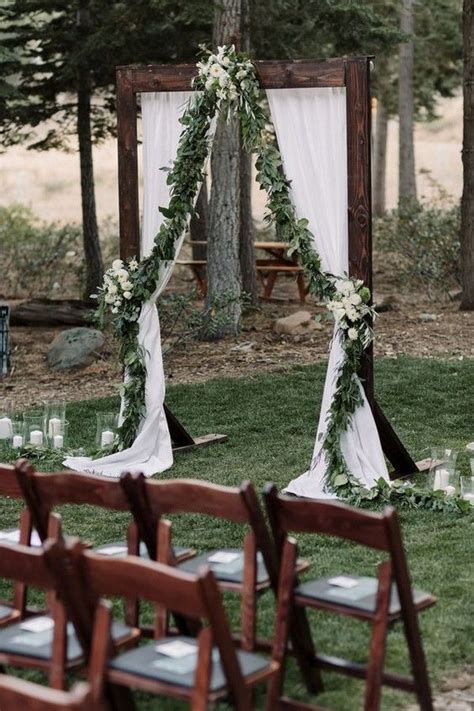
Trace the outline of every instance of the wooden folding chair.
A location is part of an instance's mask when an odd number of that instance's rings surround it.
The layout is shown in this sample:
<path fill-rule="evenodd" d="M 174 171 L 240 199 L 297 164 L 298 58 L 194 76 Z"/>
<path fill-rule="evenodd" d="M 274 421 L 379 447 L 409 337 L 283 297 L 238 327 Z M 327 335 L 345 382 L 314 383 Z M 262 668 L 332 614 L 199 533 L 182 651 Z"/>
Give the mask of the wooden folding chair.
<path fill-rule="evenodd" d="M 16 711 L 20 709 L 28 711 L 107 711 L 107 706 L 101 701 L 93 698 L 89 684 L 84 682 L 76 684 L 70 691 L 61 691 L 45 687 L 38 684 L 2 674 L 0 678 L 0 708 L 4 711 Z"/>
<path fill-rule="evenodd" d="M 27 587 L 23 582 L 14 581 L 12 601 L 0 601 L 0 628 L 18 619 L 30 614 L 37 614 L 39 610 L 27 606 Z M 41 545 L 41 541 L 36 531 L 33 530 L 32 519 L 30 511 L 26 508 L 21 511 L 19 518 L 19 528 L 3 528 L 3 522 L 0 522 L 0 543 L 20 543 L 27 546 L 34 545 Z M 19 485 L 14 467 L 7 464 L 0 464 L 0 497 L 7 497 L 24 501 L 23 493 Z"/>
<path fill-rule="evenodd" d="M 55 582 L 44 562 L 42 549 L 15 544 L 0 542 L 0 579 L 19 581 L 24 585 L 37 587 L 47 591 L 52 606 L 51 615 L 40 614 L 22 621 L 16 621 L 0 629 L 0 666 L 8 665 L 41 670 L 49 676 L 50 685 L 57 689 L 63 689 L 65 670 L 83 666 L 82 651 L 72 630 L 68 628 L 63 606 L 51 593 L 54 588 Z"/>
<path fill-rule="evenodd" d="M 138 474 L 122 474 L 121 483 L 127 496 L 136 521 L 140 520 L 149 531 L 148 536 L 159 535 L 158 558 L 161 562 L 179 566 L 180 570 L 194 573 L 203 565 L 211 566 L 221 589 L 239 594 L 241 598 L 241 629 L 240 642 L 243 649 L 250 651 L 257 649 L 268 649 L 272 646 L 268 640 L 256 640 L 256 617 L 257 597 L 271 586 L 276 593 L 278 581 L 278 568 L 274 545 L 254 488 L 250 482 L 243 482 L 240 487 L 224 487 L 196 480 L 151 481 Z M 182 563 L 174 559 L 168 534 L 170 527 L 165 527 L 160 531 L 160 522 L 163 516 L 171 513 L 198 513 L 220 518 L 250 527 L 244 538 L 243 549 L 223 548 L 198 555 Z"/>
<path fill-rule="evenodd" d="M 380 515 L 366 512 L 341 504 L 297 499 L 278 495 L 276 488 L 273 484 L 266 486 L 264 498 L 277 549 L 281 553 L 288 532 L 311 533 L 334 536 L 386 553 L 388 558 L 379 565 L 377 579 L 344 574 L 295 584 L 293 603 L 297 610 L 311 608 L 339 614 L 369 622 L 372 628 L 368 664 L 364 665 L 314 652 L 307 662 L 319 670 L 330 670 L 366 680 L 364 707 L 365 711 L 373 711 L 379 709 L 382 685 L 415 693 L 422 711 L 433 711 L 430 686 L 418 623 L 417 613 L 435 604 L 436 597 L 411 587 L 398 518 L 395 510 L 389 507 Z M 386 641 L 389 626 L 399 620 L 403 622 L 413 676 L 407 677 L 384 670 Z"/>
<path fill-rule="evenodd" d="M 105 509 L 130 513 L 129 502 L 117 480 L 69 471 L 49 474 L 36 472 L 31 464 L 26 459 L 20 459 L 14 467 L 20 490 L 28 506 L 32 519 L 40 537 L 43 542 L 52 535 L 48 529 L 48 523 L 51 512 L 58 506 L 66 504 L 89 505 Z M 156 536 L 146 539 L 147 531 L 138 519 L 137 523 L 132 520 L 128 526 L 127 540 L 113 542 L 98 547 L 96 551 L 104 555 L 115 557 L 130 555 L 150 556 L 155 560 L 156 552 L 155 548 Z M 135 601 L 129 599 L 126 603 L 126 618 L 127 624 L 134 627 L 138 626 L 138 608 Z M 181 547 L 173 550 L 177 560 L 185 560 L 194 554 L 193 549 Z"/>
<path fill-rule="evenodd" d="M 198 574 L 186 573 L 169 566 L 132 557 L 112 560 L 86 549 L 81 542 L 51 542 L 46 543 L 45 556 L 84 646 L 89 649 L 90 677 L 96 681 L 138 689 L 187 701 L 193 711 L 204 711 L 213 702 L 231 695 L 233 706 L 239 711 L 250 711 L 253 707 L 252 690 L 257 684 L 269 682 L 279 672 L 286 647 L 290 586 L 280 586 L 275 642 L 270 660 L 254 653 L 235 649 L 220 592 L 214 576 L 208 567 L 201 569 Z M 161 625 L 158 618 L 155 632 L 155 641 L 114 657 L 108 633 L 111 622 L 111 607 L 100 597 L 131 595 L 159 606 L 176 610 L 182 616 L 205 622 L 197 637 L 161 636 Z M 291 559 L 296 547 L 289 541 L 287 556 Z"/>

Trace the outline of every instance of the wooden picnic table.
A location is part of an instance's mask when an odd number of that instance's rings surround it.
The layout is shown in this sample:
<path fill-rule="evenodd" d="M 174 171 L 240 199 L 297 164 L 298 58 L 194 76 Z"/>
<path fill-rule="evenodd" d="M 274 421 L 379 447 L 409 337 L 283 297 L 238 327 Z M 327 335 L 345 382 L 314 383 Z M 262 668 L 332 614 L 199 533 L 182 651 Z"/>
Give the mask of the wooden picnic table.
<path fill-rule="evenodd" d="M 286 254 L 289 244 L 281 241 L 256 241 L 254 245 L 256 250 L 262 250 L 271 256 L 263 259 L 257 258 L 256 262 L 257 274 L 263 286 L 261 298 L 269 300 L 273 298 L 272 293 L 279 274 L 295 274 L 300 300 L 304 304 L 308 292 L 304 278 L 303 269 L 294 257 Z M 177 260 L 177 264 L 190 267 L 194 275 L 203 296 L 207 293 L 207 278 L 204 273 L 207 265 L 207 259 L 201 259 L 197 260 L 191 259 Z M 207 246 L 207 241 L 193 241 L 187 240 L 187 244 L 199 246 Z"/>

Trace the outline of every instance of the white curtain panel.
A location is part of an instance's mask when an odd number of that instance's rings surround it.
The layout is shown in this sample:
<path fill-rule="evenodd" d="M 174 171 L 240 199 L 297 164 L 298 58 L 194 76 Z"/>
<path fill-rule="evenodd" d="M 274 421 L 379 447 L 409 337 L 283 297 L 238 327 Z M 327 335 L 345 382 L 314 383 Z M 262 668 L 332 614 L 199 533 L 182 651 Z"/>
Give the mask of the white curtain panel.
<path fill-rule="evenodd" d="M 340 276 L 348 272 L 347 162 L 346 125 L 346 97 L 344 88 L 268 89 L 267 94 L 286 176 L 291 182 L 291 192 L 298 217 L 308 219 L 310 229 L 314 236 L 314 246 L 320 255 L 323 269 Z M 351 428 L 341 437 L 341 447 L 350 472 L 369 488 L 381 476 L 388 480 L 388 473 L 377 429 L 362 386 L 359 382 L 363 403 L 353 415 Z M 339 333 L 336 327 L 332 340 L 315 445 L 310 469 L 302 475 L 290 482 L 285 491 L 299 496 L 318 499 L 336 497 L 333 493 L 325 490 L 324 484 L 327 467 L 322 446 L 330 406 L 335 390 L 338 368 L 343 356 Z"/>
<path fill-rule="evenodd" d="M 172 444 L 164 411 L 165 385 L 161 345 L 160 325 L 156 301 L 168 282 L 174 267 L 174 261 L 163 265 L 157 284 L 157 288 L 151 299 L 143 305 L 140 315 L 138 342 L 144 347 L 147 372 L 145 395 L 146 415 L 140 426 L 137 436 L 131 448 L 94 460 L 83 457 L 71 457 L 64 461 L 65 466 L 80 471 L 117 477 L 124 471 L 139 471 L 148 476 L 167 470 L 173 463 Z M 168 205 L 170 188 L 166 185 L 167 172 L 160 169 L 170 167 L 175 159 L 180 135 L 183 129 L 179 119 L 193 92 L 159 92 L 141 94 L 143 139 L 143 218 L 141 240 L 141 257 L 147 256 L 152 250 L 155 237 L 164 218 L 157 208 Z M 184 239 L 184 233 L 176 249 L 175 261 Z"/>

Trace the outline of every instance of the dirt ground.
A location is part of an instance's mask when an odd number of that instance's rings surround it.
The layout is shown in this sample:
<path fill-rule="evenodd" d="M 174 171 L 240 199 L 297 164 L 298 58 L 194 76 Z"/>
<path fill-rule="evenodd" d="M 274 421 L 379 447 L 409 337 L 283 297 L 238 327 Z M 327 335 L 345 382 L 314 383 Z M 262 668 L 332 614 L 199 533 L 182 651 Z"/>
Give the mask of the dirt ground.
<path fill-rule="evenodd" d="M 298 364 L 309 364 L 327 357 L 333 322 L 323 321 L 320 329 L 308 337 L 279 336 L 273 333 L 272 324 L 276 318 L 304 309 L 313 314 L 325 312 L 324 307 L 310 299 L 303 307 L 298 303 L 296 286 L 291 279 L 281 278 L 273 292 L 280 300 L 276 302 L 263 302 L 260 310 L 247 314 L 239 337 L 211 343 L 192 340 L 171 348 L 173 336 L 164 342 L 167 383 L 189 383 L 222 376 L 236 377 L 253 375 L 257 372 L 287 369 Z M 376 303 L 387 302 L 391 310 L 381 312 L 376 322 L 375 356 L 396 357 L 401 354 L 429 357 L 461 358 L 474 355 L 474 313 L 459 312 L 459 301 L 440 300 L 432 301 L 421 291 L 402 289 L 388 270 L 384 259 L 375 255 L 374 294 Z M 56 373 L 48 369 L 45 358 L 48 347 L 60 329 L 26 328 L 11 328 L 13 373 L 0 387 L 0 394 L 12 399 L 16 408 L 30 407 L 49 399 L 79 400 L 115 394 L 121 380 L 114 339 L 108 334 L 105 347 L 91 366 L 78 371 Z M 171 288 L 183 289 L 191 286 L 191 276 L 182 267 L 171 283 Z"/>

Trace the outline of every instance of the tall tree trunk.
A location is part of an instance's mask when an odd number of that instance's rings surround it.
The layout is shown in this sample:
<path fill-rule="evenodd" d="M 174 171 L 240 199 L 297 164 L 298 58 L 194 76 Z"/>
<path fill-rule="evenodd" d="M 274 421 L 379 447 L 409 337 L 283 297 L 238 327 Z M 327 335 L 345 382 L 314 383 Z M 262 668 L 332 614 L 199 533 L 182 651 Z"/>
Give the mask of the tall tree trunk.
<path fill-rule="evenodd" d="M 95 198 L 91 126 L 91 96 L 90 77 L 87 69 L 79 67 L 78 74 L 78 95 L 77 128 L 79 146 L 83 240 L 85 263 L 85 298 L 88 299 L 102 283 L 103 271 L 103 264 L 98 229 Z M 87 34 L 90 20 L 89 15 L 89 0 L 79 0 L 78 25 L 83 34 Z"/>
<path fill-rule="evenodd" d="M 205 242 L 208 238 L 209 216 L 208 193 L 206 180 L 204 180 L 200 189 L 196 203 L 196 211 L 191 218 L 190 223 L 190 236 L 192 248 L 192 260 L 207 260 L 207 246 L 204 244 L 194 244 L 194 242 Z M 206 266 L 197 268 L 201 278 L 205 278 Z"/>
<path fill-rule="evenodd" d="M 373 206 L 374 214 L 379 217 L 383 216 L 386 210 L 386 169 L 387 147 L 388 123 L 388 114 L 380 98 L 377 103 L 374 148 L 373 183 Z"/>
<path fill-rule="evenodd" d="M 474 0 L 464 0 L 463 9 L 464 72 L 463 83 L 464 106 L 463 113 L 463 190 L 461 210 L 461 254 L 463 294 L 461 304 L 461 310 L 474 310 Z"/>
<path fill-rule="evenodd" d="M 213 311 L 218 310 L 222 317 L 208 329 L 207 337 L 217 339 L 229 334 L 237 334 L 240 328 L 241 310 L 240 298 L 241 294 L 239 252 L 240 220 L 240 176 L 239 167 L 240 145 L 240 128 L 238 120 L 232 116 L 228 122 L 221 118 L 218 119 L 212 151 L 211 164 L 212 178 L 207 262 L 208 272 L 208 289 L 206 306 Z M 214 46 L 233 43 L 239 46 L 241 29 L 241 0 L 217 0 L 215 7 L 215 15 L 213 39 Z"/>
<path fill-rule="evenodd" d="M 414 96 L 413 83 L 414 61 L 414 0 L 403 0 L 401 15 L 400 29 L 404 33 L 412 37 L 405 42 L 401 43 L 399 55 L 399 201 L 406 199 L 416 199 L 416 188 L 414 142 Z"/>
<path fill-rule="evenodd" d="M 258 305 L 258 289 L 254 240 L 255 232 L 252 214 L 252 155 L 246 151 L 241 137 L 240 166 L 240 263 L 243 290 L 250 298 L 251 305 Z M 247 53 L 250 49 L 250 38 L 249 17 L 250 11 L 249 0 L 242 0 L 241 41 L 241 49 Z"/>

